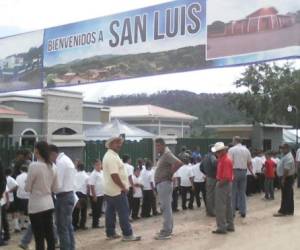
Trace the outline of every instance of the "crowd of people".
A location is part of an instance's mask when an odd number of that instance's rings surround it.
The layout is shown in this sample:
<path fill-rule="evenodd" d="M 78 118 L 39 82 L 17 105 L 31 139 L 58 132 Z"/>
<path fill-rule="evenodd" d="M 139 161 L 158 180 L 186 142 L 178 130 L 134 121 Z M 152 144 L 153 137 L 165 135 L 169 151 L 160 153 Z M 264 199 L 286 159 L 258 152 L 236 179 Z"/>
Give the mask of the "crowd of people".
<path fill-rule="evenodd" d="M 72 160 L 55 146 L 43 141 L 36 143 L 33 154 L 26 150 L 18 150 L 13 167 L 0 171 L 1 219 L 1 228 L 0 245 L 5 245 L 10 239 L 10 231 L 23 232 L 19 247 L 27 250 L 34 235 L 36 250 L 44 250 L 46 241 L 47 249 L 75 250 L 74 231 L 88 229 L 87 218 L 91 216 L 91 228 L 95 229 L 104 228 L 108 241 L 120 238 L 124 241 L 138 241 L 142 238 L 133 232 L 131 223 L 136 220 L 162 215 L 162 228 L 154 238 L 158 240 L 171 239 L 173 231 L 173 213 L 183 210 L 204 206 L 207 216 L 216 217 L 216 228 L 212 233 L 223 234 L 235 231 L 234 220 L 237 211 L 243 219 L 247 214 L 247 196 L 263 192 L 266 201 L 275 199 L 274 188 L 281 189 L 281 207 L 273 216 L 289 216 L 294 214 L 293 186 L 296 173 L 296 164 L 300 164 L 300 150 L 294 156 L 288 144 L 283 144 L 278 152 L 255 150 L 251 154 L 238 136 L 234 137 L 233 144 L 227 146 L 222 142 L 211 145 L 208 153 L 201 155 L 199 147 L 191 151 L 184 146 L 176 157 L 161 138 L 156 139 L 155 144 L 158 157 L 155 164 L 149 159 L 140 158 L 134 167 L 129 154 L 119 155 L 123 142 L 122 137 L 115 136 L 106 142 L 107 151 L 102 160 L 94 159 L 92 173 L 86 172 L 86 166 L 79 160 Z M 116 216 L 118 216 L 122 235 L 118 234 L 116 228 Z"/>

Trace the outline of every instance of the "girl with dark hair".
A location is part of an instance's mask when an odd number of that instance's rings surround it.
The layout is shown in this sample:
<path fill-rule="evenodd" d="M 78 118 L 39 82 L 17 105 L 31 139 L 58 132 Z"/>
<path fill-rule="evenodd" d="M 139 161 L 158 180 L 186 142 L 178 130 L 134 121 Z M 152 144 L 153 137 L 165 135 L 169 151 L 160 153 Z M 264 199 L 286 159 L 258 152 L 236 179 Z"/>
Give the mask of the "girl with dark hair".
<path fill-rule="evenodd" d="M 37 162 L 32 162 L 29 167 L 28 175 L 25 187 L 25 191 L 30 193 L 28 206 L 28 210 L 36 245 L 36 250 L 44 250 L 45 246 L 44 241 L 46 240 L 48 250 L 55 250 L 55 242 L 54 238 L 52 212 L 53 214 L 54 205 L 52 197 L 52 193 L 56 192 L 58 188 L 58 182 L 56 168 L 54 164 L 50 160 L 50 154 L 47 142 L 42 141 L 35 144 L 34 152 Z"/>

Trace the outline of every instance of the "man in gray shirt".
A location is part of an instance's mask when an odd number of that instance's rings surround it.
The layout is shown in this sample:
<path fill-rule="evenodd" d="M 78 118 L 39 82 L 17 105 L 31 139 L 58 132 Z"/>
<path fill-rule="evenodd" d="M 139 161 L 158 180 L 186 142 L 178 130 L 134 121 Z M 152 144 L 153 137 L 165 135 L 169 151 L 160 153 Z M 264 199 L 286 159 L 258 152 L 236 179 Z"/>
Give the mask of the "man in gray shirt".
<path fill-rule="evenodd" d="M 280 179 L 281 187 L 281 206 L 278 212 L 279 213 L 274 214 L 275 217 L 285 216 L 294 214 L 294 194 L 293 189 L 295 170 L 295 163 L 294 158 L 291 152 L 290 153 L 290 148 L 288 144 L 284 144 L 281 146 L 281 150 L 283 154 L 283 156 L 280 161 L 277 168 L 277 174 Z"/>
<path fill-rule="evenodd" d="M 155 139 L 156 146 L 156 150 L 160 157 L 157 163 L 157 167 L 155 173 L 155 180 L 163 218 L 163 227 L 155 238 L 155 239 L 159 240 L 170 239 L 173 229 L 172 201 L 172 196 L 173 188 L 172 179 L 173 175 L 183 164 L 166 146 L 165 141 L 161 138 Z"/>
<path fill-rule="evenodd" d="M 228 153 L 233 163 L 234 178 L 233 182 L 232 193 L 232 200 L 233 212 L 238 207 L 240 214 L 243 219 L 246 215 L 246 197 L 247 175 L 247 168 L 253 176 L 252 168 L 251 155 L 249 151 L 246 147 L 241 144 L 241 139 L 239 136 L 235 136 L 233 139 L 234 146 L 229 149 Z M 236 205 L 238 200 L 238 206 Z"/>

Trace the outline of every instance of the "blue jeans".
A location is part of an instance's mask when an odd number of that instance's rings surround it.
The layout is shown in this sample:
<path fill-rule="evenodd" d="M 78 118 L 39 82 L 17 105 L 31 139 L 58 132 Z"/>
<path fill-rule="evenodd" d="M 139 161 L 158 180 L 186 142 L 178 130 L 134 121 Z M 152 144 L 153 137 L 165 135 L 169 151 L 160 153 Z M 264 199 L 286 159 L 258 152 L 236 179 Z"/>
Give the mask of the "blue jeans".
<path fill-rule="evenodd" d="M 74 192 L 70 192 L 65 194 L 60 195 L 60 194 L 57 195 L 56 204 L 56 217 L 57 229 L 59 237 L 60 243 L 60 249 L 63 250 L 75 250 L 75 245 L 74 232 L 72 222 L 72 214 L 74 206 L 75 201 L 74 198 Z"/>
<path fill-rule="evenodd" d="M 247 175 L 247 170 L 234 169 L 234 177 L 232 191 L 232 207 L 234 212 L 237 207 L 239 210 L 240 214 L 245 215 L 246 215 L 246 194 L 247 178 L 246 173 Z"/>
<path fill-rule="evenodd" d="M 115 228 L 116 222 L 116 213 L 118 213 L 120 227 L 124 236 L 130 236 L 133 234 L 131 226 L 129 220 L 129 206 L 127 196 L 125 193 L 121 193 L 120 195 L 112 197 L 108 196 L 105 196 L 106 204 L 106 215 L 105 213 L 106 221 L 105 220 L 106 228 L 106 234 L 108 237 L 112 236 L 116 234 Z"/>
<path fill-rule="evenodd" d="M 31 243 L 33 235 L 32 228 L 31 224 L 28 224 L 28 226 L 24 234 L 21 239 L 21 241 L 20 241 L 22 245 L 27 246 Z"/>

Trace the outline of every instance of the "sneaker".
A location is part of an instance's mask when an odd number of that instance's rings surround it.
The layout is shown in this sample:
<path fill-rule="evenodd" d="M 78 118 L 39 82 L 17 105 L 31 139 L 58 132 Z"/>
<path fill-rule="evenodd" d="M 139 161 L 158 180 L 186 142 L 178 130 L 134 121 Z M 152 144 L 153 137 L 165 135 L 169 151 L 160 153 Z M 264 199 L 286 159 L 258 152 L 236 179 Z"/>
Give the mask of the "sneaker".
<path fill-rule="evenodd" d="M 235 232 L 235 229 L 233 227 L 229 227 L 228 229 L 227 227 L 227 232 Z"/>
<path fill-rule="evenodd" d="M 171 239 L 172 238 L 171 234 L 169 235 L 158 233 L 160 234 L 158 234 L 153 238 L 156 240 L 164 240 Z"/>
<path fill-rule="evenodd" d="M 106 239 L 109 240 L 113 240 L 121 238 L 121 235 L 117 234 L 113 234 L 115 235 L 109 236 L 108 235 Z"/>
<path fill-rule="evenodd" d="M 123 236 L 122 241 L 126 242 L 135 241 L 140 241 L 141 240 L 141 236 L 138 236 L 132 235 L 130 236 Z"/>
<path fill-rule="evenodd" d="M 21 243 L 17 246 L 22 249 L 27 250 L 29 249 L 28 245 L 25 245 Z"/>

